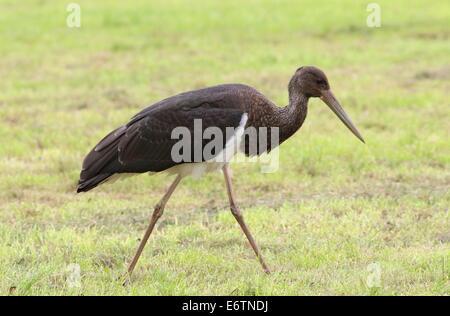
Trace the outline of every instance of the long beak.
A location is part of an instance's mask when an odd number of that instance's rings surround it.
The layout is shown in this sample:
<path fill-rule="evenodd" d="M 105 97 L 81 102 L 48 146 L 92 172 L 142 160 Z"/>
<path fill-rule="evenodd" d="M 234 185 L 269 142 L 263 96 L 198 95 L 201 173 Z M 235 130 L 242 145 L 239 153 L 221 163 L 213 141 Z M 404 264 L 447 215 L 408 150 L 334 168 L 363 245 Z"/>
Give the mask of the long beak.
<path fill-rule="evenodd" d="M 327 104 L 330 108 L 347 127 L 354 135 L 364 143 L 365 143 L 364 139 L 363 138 L 346 113 L 340 104 L 331 91 L 332 90 L 323 90 L 322 93 L 321 100 Z"/>

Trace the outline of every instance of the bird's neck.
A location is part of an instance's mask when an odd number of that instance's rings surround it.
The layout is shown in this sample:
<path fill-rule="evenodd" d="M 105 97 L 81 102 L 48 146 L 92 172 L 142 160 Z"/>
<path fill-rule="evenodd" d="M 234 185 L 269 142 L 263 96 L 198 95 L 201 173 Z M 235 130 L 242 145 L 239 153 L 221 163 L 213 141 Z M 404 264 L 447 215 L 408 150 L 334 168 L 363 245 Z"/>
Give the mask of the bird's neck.
<path fill-rule="evenodd" d="M 277 109 L 278 113 L 279 112 L 276 116 L 278 121 L 276 126 L 279 126 L 280 140 L 280 144 L 294 134 L 302 125 L 306 117 L 307 113 L 307 107 L 309 98 L 302 93 L 294 91 L 290 91 L 289 96 L 289 105 Z"/>

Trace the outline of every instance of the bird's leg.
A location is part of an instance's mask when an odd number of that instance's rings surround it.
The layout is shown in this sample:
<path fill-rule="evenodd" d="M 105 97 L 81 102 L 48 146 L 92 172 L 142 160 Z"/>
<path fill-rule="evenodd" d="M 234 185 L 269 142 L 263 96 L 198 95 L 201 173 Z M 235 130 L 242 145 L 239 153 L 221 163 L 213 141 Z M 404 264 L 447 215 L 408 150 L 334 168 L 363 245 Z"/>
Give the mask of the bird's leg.
<path fill-rule="evenodd" d="M 181 180 L 182 176 L 178 176 L 171 185 L 163 197 L 154 208 L 154 211 L 151 217 L 149 225 L 133 259 L 129 265 L 127 272 L 124 276 L 131 275 L 148 240 L 153 230 L 156 223 L 162 215 L 164 211 L 164 207 L 170 198 L 172 194 Z"/>
<path fill-rule="evenodd" d="M 244 218 L 238 206 L 236 205 L 233 194 L 232 187 L 231 179 L 228 168 L 228 163 L 223 167 L 223 171 L 227 188 L 227 191 L 229 199 L 231 211 L 234 216 L 241 227 L 252 247 L 261 264 L 263 269 L 266 274 L 271 274 L 270 270 L 266 264 L 260 251 L 253 237 L 244 220 Z"/>

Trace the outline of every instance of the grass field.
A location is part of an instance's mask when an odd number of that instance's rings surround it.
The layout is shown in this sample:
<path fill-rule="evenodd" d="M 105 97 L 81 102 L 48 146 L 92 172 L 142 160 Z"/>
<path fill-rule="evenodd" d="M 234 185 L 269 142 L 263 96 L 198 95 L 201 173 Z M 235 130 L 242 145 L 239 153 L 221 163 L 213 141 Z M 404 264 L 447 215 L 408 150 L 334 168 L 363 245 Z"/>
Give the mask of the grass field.
<path fill-rule="evenodd" d="M 0 0 L 0 295 L 411 295 L 450 295 L 450 250 L 449 192 L 450 184 L 450 84 L 450 8 L 447 0 L 427 2 L 416 0 L 380 1 L 382 22 L 381 28 L 366 27 L 367 1 L 269 1 L 265 0 L 189 1 L 96 1 L 78 0 L 82 10 L 82 28 L 66 27 L 66 2 L 38 0 Z M 125 269 L 146 227 L 150 213 L 171 180 L 164 175 L 135 177 L 80 195 L 74 194 L 82 159 L 104 134 L 124 123 L 142 107 L 179 92 L 222 83 L 240 82 L 256 87 L 279 105 L 287 105 L 287 84 L 296 67 L 313 64 L 327 71 L 333 90 L 366 139 L 367 145 L 360 144 L 321 101 L 311 100 L 308 117 L 300 132 L 280 147 L 280 171 L 269 174 L 260 173 L 258 165 L 247 163 L 233 165 L 236 194 L 248 222 L 274 274 L 265 276 L 229 210 L 221 173 L 210 174 L 198 180 L 185 179 L 171 200 L 138 265 L 131 284 L 125 288 L 116 279 Z M 81 285 L 72 286 L 73 264 L 81 268 Z M 380 271 L 381 282 L 371 285 L 374 264 Z"/>

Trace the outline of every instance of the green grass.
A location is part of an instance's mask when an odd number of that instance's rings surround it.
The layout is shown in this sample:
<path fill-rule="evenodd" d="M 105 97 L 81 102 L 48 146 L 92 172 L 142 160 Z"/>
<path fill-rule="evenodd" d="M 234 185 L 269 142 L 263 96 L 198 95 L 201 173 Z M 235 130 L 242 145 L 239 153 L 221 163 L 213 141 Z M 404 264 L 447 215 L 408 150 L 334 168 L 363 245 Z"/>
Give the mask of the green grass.
<path fill-rule="evenodd" d="M 78 1 L 82 9 L 82 28 L 66 28 L 66 2 L 1 0 L 0 7 L 0 271 L 0 295 L 127 295 L 131 294 L 170 295 L 449 295 L 450 253 L 449 191 L 450 185 L 449 29 L 450 9 L 447 0 L 425 3 L 421 0 L 378 1 L 382 9 L 382 28 L 366 27 L 367 3 L 358 1 L 235 1 L 147 1 Z M 144 175 L 101 187 L 87 194 L 74 195 L 82 158 L 103 135 L 123 123 L 144 106 L 176 93 L 220 83 L 239 82 L 255 86 L 278 104 L 287 104 L 287 83 L 297 66 L 314 64 L 326 70 L 334 91 L 368 142 L 364 147 L 318 99 L 311 102 L 308 119 L 300 131 L 280 148 L 280 171 L 263 175 L 255 164 L 234 164 L 235 192 L 248 222 L 274 274 L 265 276 L 229 210 L 222 175 L 216 172 L 199 180 L 186 179 L 176 192 L 142 256 L 130 286 L 124 288 L 116 279 L 125 269 L 143 233 L 153 207 L 171 181 L 162 175 L 151 177 Z M 81 266 L 81 287 L 68 287 L 68 266 L 75 263 Z M 368 266 L 376 262 L 381 269 L 381 285 L 368 287 Z"/>

